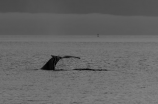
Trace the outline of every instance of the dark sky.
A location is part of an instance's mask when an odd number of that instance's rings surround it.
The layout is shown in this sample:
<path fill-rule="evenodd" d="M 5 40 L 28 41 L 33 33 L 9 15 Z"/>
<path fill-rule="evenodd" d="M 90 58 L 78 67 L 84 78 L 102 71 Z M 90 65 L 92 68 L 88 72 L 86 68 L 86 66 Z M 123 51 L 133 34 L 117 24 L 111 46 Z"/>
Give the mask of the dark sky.
<path fill-rule="evenodd" d="M 55 13 L 66 14 L 78 14 L 97 13 L 109 14 L 120 15 L 134 15 L 153 16 L 158 16 L 158 0 L 0 0 L 0 11 L 3 12 L 10 12 L 35 13 Z"/>
<path fill-rule="evenodd" d="M 60 34 L 65 35 L 65 34 L 72 35 L 91 35 L 99 33 L 99 34 L 112 35 L 151 35 L 158 35 L 158 0 L 0 0 L 0 34 L 21 34 L 19 35 L 26 34 L 26 35 L 33 34 L 49 34 L 49 35 L 53 34 L 60 35 Z"/>

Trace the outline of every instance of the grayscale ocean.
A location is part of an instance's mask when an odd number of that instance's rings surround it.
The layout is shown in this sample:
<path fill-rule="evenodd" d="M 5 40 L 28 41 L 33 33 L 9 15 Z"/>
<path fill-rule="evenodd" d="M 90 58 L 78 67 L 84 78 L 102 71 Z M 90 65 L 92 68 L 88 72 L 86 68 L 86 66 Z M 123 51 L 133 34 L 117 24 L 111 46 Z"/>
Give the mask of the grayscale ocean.
<path fill-rule="evenodd" d="M 87 37 L 73 37 L 69 38 L 65 37 L 64 38 L 58 37 L 40 36 L 42 37 L 33 36 L 35 37 L 27 36 L 1 36 L 0 41 L 0 104 L 158 104 L 158 42 L 158 38 L 148 37 L 143 38 L 139 37 L 135 38 L 131 37 L 123 37 L 125 38 L 117 37 L 118 38 L 108 37 L 100 38 L 94 37 L 93 38 Z M 64 59 L 59 61 L 55 69 L 63 69 L 63 71 L 48 71 L 39 69 L 51 58 L 51 55 L 71 55 L 80 57 L 82 59 Z M 85 70 L 81 70 L 86 68 L 95 69 L 95 71 Z M 74 69 L 82 69 L 80 70 L 72 70 Z"/>

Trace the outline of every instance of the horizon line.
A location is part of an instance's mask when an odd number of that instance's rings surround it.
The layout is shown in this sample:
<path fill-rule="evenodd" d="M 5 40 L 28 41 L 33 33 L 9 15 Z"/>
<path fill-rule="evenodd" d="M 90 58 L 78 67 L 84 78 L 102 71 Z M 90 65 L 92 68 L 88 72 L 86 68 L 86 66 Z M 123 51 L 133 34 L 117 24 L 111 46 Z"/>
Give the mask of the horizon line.
<path fill-rule="evenodd" d="M 104 15 L 109 16 L 113 16 L 116 17 L 114 16 L 119 17 L 152 17 L 153 18 L 158 17 L 158 16 L 144 15 L 121 15 L 111 14 L 97 13 L 38 13 L 24 12 L 0 12 L 0 14 L 30 14 L 35 15 L 33 14 L 42 15 L 40 14 L 47 15 L 101 15 L 106 16 Z"/>

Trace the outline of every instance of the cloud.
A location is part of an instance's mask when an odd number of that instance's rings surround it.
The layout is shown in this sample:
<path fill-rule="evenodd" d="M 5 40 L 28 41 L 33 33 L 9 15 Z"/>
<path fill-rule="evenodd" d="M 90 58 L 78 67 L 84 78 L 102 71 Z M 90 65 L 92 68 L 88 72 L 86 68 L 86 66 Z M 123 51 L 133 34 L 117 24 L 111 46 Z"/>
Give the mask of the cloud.
<path fill-rule="evenodd" d="M 136 15 L 151 16 L 158 16 L 158 11 L 157 13 L 158 5 L 158 1 L 156 0 L 114 0 L 0 0 L 0 12 L 5 13 L 13 12 L 30 13 L 48 13 L 67 14 L 80 14 L 97 13 L 108 14 L 132 16 Z"/>
<path fill-rule="evenodd" d="M 96 35 L 97 33 L 101 34 L 110 35 L 146 35 L 151 34 L 155 35 L 158 34 L 158 18 L 154 17 L 133 16 L 119 16 L 100 14 L 42 14 L 18 13 L 1 13 L 0 16 L 0 34 L 13 34 L 28 35 L 32 35 L 37 34 L 44 35 L 48 34 L 49 35 L 84 35 Z"/>

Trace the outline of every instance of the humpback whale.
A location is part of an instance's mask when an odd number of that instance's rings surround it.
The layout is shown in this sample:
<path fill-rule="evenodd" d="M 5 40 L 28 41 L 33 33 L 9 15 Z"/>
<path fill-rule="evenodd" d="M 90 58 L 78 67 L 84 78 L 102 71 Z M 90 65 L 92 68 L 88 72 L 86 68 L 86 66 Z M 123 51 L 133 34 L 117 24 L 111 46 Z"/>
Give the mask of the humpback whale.
<path fill-rule="evenodd" d="M 75 58 L 80 59 L 80 57 L 70 56 L 62 56 L 64 57 L 52 55 L 51 54 L 52 58 L 40 69 L 47 70 L 55 70 L 56 65 L 58 62 L 60 60 L 64 58 Z"/>

